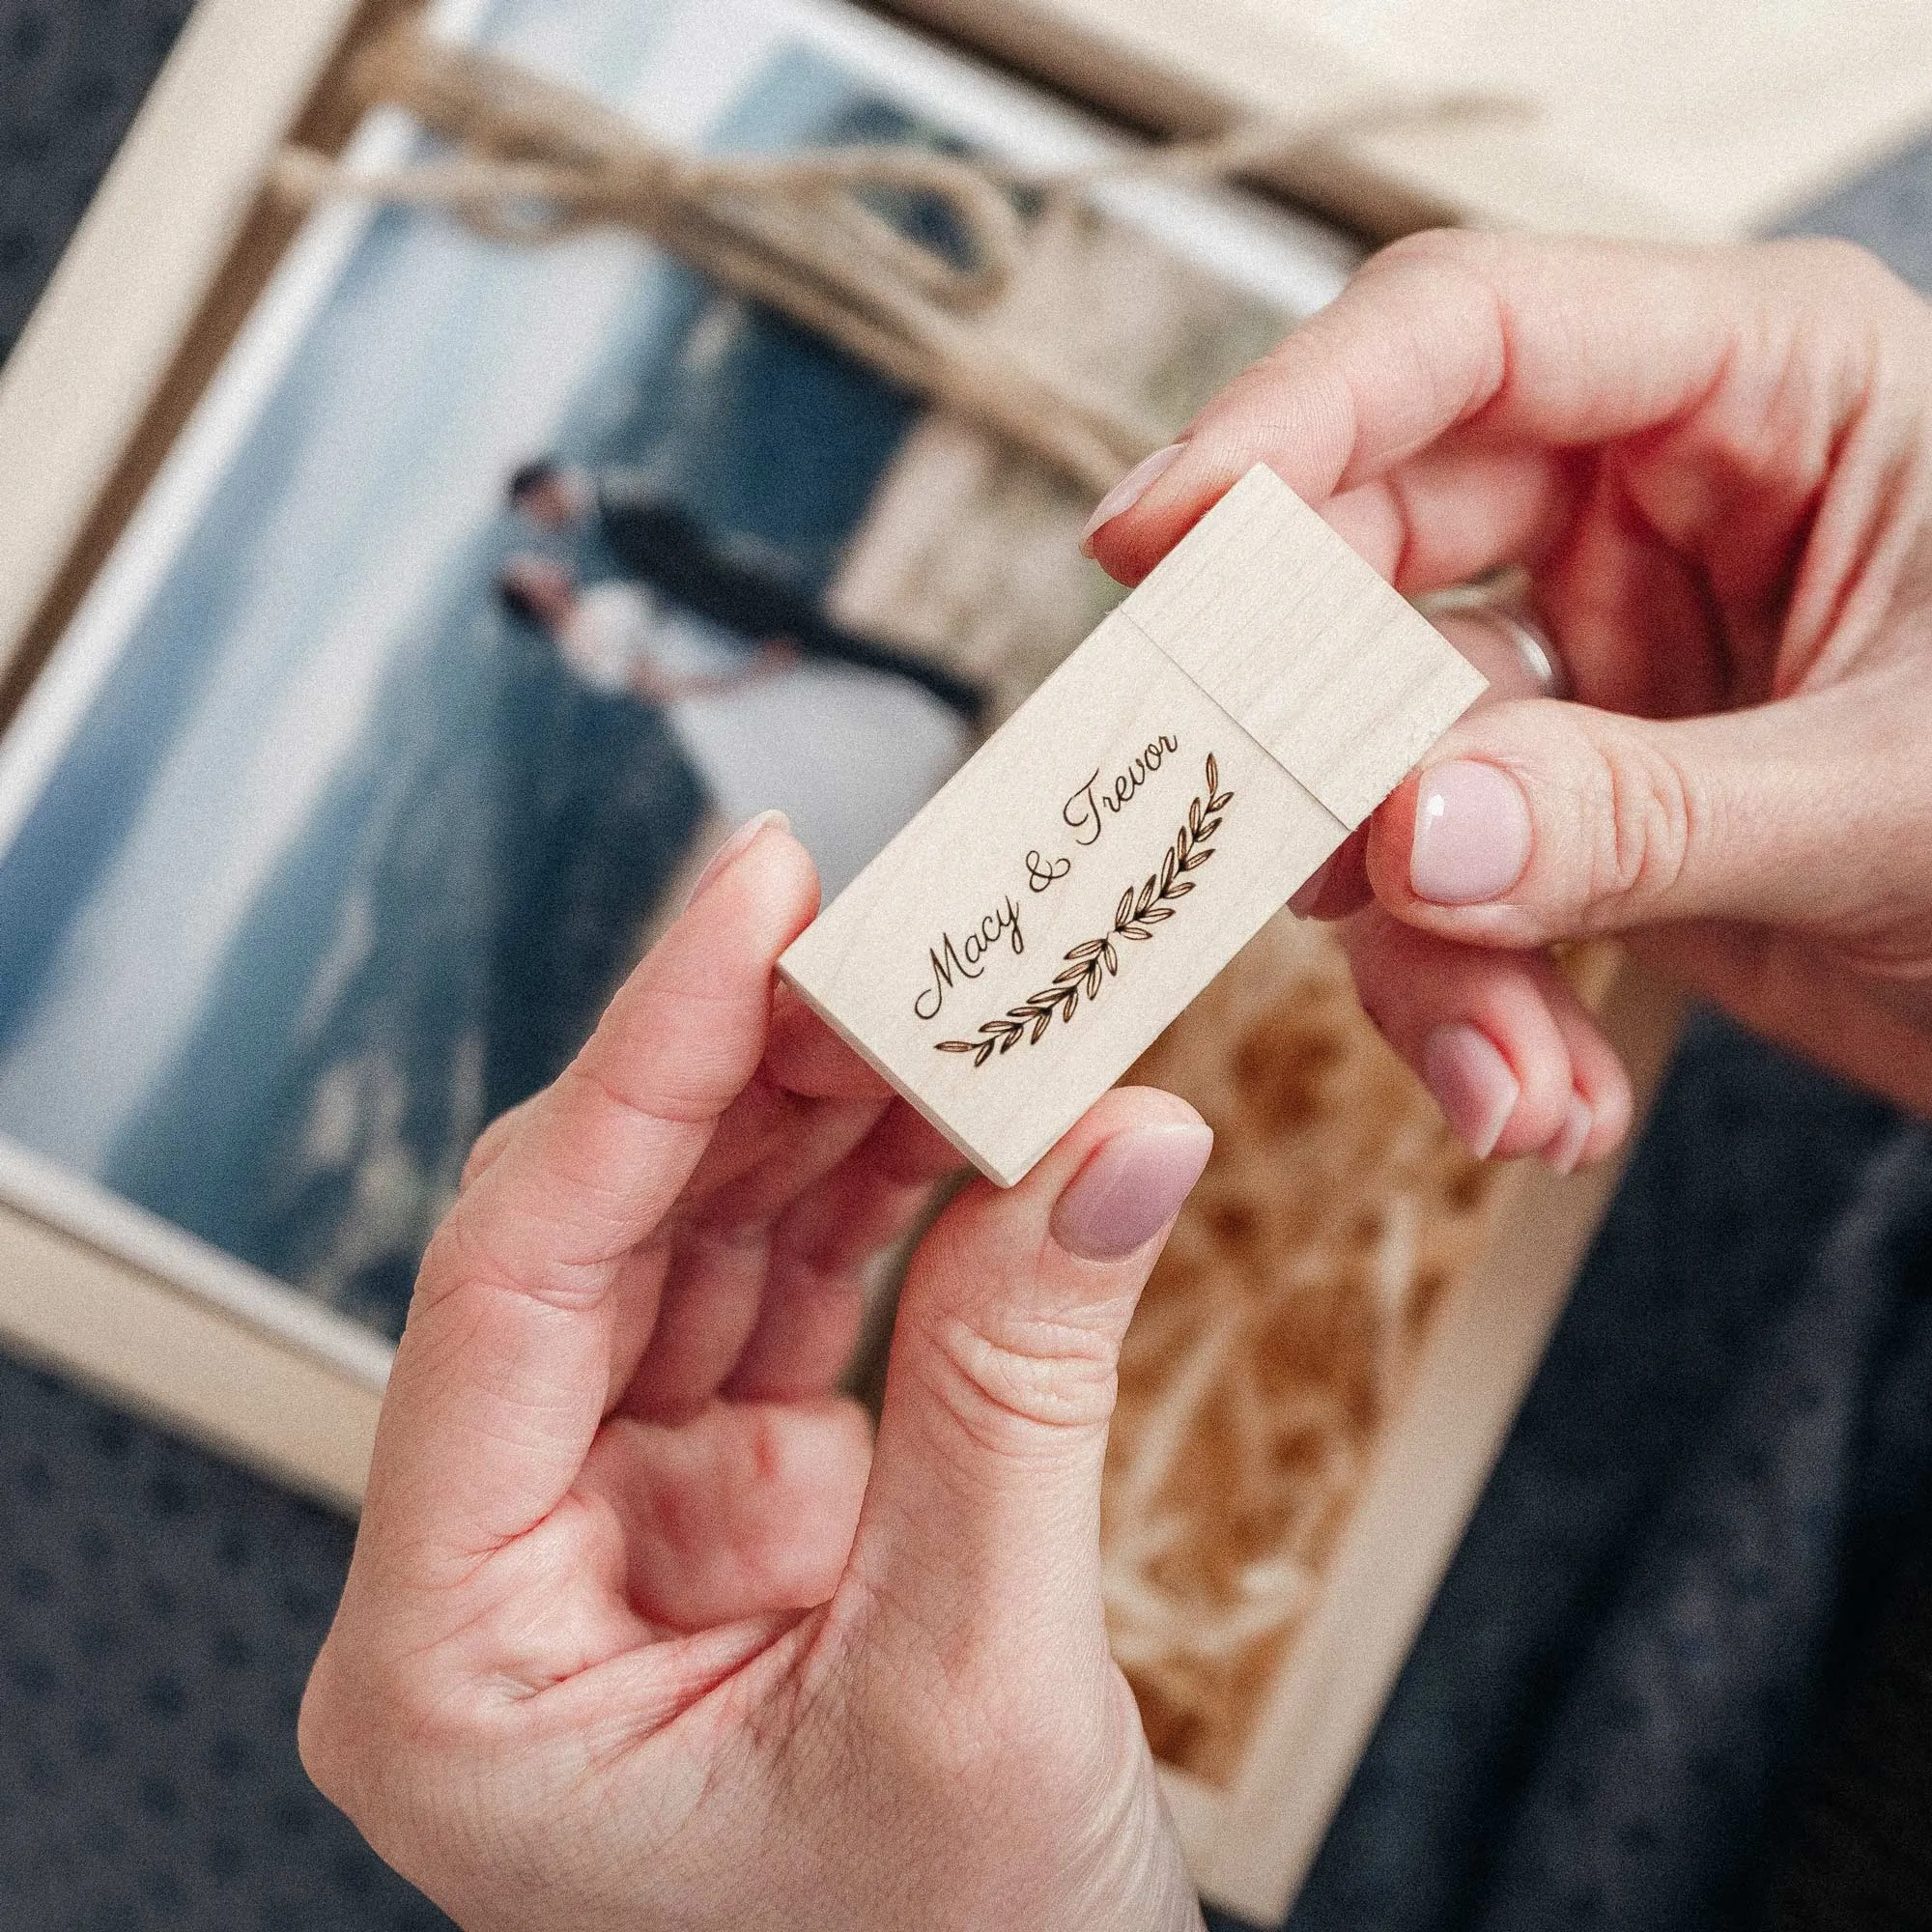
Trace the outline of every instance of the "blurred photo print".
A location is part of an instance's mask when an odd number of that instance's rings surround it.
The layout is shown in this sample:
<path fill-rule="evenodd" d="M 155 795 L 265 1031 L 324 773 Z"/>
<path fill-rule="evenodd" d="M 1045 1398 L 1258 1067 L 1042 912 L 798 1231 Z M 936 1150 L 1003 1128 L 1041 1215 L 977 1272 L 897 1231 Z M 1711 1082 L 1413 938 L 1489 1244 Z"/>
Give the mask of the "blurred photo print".
<path fill-rule="evenodd" d="M 318 1347 L 383 1348 L 399 1331 L 419 1257 L 481 1127 L 555 1077 L 728 831 L 762 809 L 783 810 L 836 895 L 1088 631 L 1119 593 L 1077 549 L 1093 495 L 1028 453 L 924 403 L 852 353 L 714 284 L 623 228 L 590 226 L 540 244 L 479 232 L 443 210 L 334 200 L 311 213 L 0 747 L 0 1194 Z M 1019 86 L 831 0 L 469 0 L 433 11 L 428 27 L 585 93 L 681 150 L 743 155 L 896 142 L 1037 171 L 1091 169 L 1120 138 Z M 1163 435 L 1341 286 L 1354 253 L 1326 230 L 1239 193 L 1121 178 L 1063 195 L 1010 188 L 1026 254 L 995 320 Z M 440 152 L 403 114 L 384 107 L 367 116 L 347 159 L 376 170 Z M 877 213 L 943 248 L 945 214 L 909 194 Z"/>

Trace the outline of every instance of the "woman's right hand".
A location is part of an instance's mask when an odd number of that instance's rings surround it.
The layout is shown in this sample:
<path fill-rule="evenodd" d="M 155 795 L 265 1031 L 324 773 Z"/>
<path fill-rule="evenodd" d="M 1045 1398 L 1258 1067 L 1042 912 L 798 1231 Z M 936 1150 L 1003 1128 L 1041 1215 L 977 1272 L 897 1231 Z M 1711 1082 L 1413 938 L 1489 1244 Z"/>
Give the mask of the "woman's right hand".
<path fill-rule="evenodd" d="M 1510 561 L 1526 566 L 1580 702 L 1525 699 L 1483 706 L 1457 724 L 1333 863 L 1311 901 L 1317 916 L 1342 919 L 1362 1002 L 1479 1153 L 1541 1153 L 1559 1169 L 1607 1152 L 1627 1130 L 1631 1093 L 1611 1051 L 1544 956 L 1553 942 L 1616 931 L 1757 1029 L 1919 1111 L 1932 1111 L 1932 308 L 1860 250 L 1816 241 L 1729 249 L 1670 249 L 1458 234 L 1418 236 L 1375 257 L 1340 298 L 1207 408 L 1179 450 L 1096 512 L 1092 550 L 1116 577 L 1136 582 L 1252 463 L 1267 463 L 1406 594 L 1450 584 Z"/>

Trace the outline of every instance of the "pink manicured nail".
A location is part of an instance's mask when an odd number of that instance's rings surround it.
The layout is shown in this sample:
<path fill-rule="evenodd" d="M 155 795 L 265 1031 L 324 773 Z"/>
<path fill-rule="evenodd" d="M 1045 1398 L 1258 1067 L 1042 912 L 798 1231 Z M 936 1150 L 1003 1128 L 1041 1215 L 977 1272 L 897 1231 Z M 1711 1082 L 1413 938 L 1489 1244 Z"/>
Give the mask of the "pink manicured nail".
<path fill-rule="evenodd" d="M 1503 1055 L 1484 1034 L 1463 1022 L 1438 1026 L 1425 1039 L 1422 1058 L 1422 1077 L 1453 1132 L 1480 1159 L 1492 1153 L 1520 1098 L 1520 1087 Z"/>
<path fill-rule="evenodd" d="M 789 831 L 789 820 L 781 810 L 767 810 L 745 822 L 718 848 L 696 880 L 686 902 L 686 909 L 695 904 L 709 886 L 740 856 L 744 853 L 763 831 L 773 827 Z"/>
<path fill-rule="evenodd" d="M 1106 493 L 1095 507 L 1082 533 L 1081 544 L 1083 551 L 1088 550 L 1093 538 L 1102 526 L 1133 506 L 1155 481 L 1181 454 L 1186 444 L 1178 442 L 1155 451 L 1141 461 Z"/>
<path fill-rule="evenodd" d="M 1594 1124 L 1593 1112 L 1580 1097 L 1573 1093 L 1561 1126 L 1543 1151 L 1542 1158 L 1556 1175 L 1565 1176 L 1571 1174 L 1577 1166 Z"/>
<path fill-rule="evenodd" d="M 1474 904 L 1492 899 L 1512 888 L 1520 877 L 1530 855 L 1531 828 L 1527 803 L 1515 780 L 1497 766 L 1471 760 L 1455 760 L 1427 772 L 1420 787 L 1410 861 L 1410 886 L 1419 898 L 1445 905 Z"/>
<path fill-rule="evenodd" d="M 1116 1135 L 1088 1159 L 1056 1204 L 1050 1222 L 1053 1238 L 1070 1254 L 1093 1261 L 1111 1261 L 1129 1255 L 1147 1243 L 1176 1215 L 1206 1166 L 1213 1142 L 1212 1131 L 1201 1122 L 1142 1127 Z"/>

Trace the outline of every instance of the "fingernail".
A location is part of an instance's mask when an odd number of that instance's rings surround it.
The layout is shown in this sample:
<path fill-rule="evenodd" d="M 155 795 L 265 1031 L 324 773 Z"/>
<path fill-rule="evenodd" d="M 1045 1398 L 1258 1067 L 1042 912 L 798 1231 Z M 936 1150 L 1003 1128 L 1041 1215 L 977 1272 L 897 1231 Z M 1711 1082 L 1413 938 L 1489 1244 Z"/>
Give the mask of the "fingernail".
<path fill-rule="evenodd" d="M 1184 442 L 1176 442 L 1153 452 L 1139 463 L 1105 494 L 1095 507 L 1082 532 L 1081 549 L 1088 552 L 1094 536 L 1104 525 L 1135 504 L 1155 481 L 1178 458 L 1185 447 Z"/>
<path fill-rule="evenodd" d="M 1527 804 L 1516 781 L 1498 766 L 1471 760 L 1455 760 L 1436 767 L 1424 777 L 1419 794 L 1410 863 L 1410 886 L 1418 897 L 1439 904 L 1463 905 L 1491 900 L 1513 887 L 1522 874 L 1530 854 L 1531 829 Z"/>
<path fill-rule="evenodd" d="M 1069 1253 L 1093 1261 L 1111 1261 L 1129 1255 L 1147 1243 L 1177 1214 L 1204 1169 L 1213 1146 L 1213 1132 L 1201 1122 L 1191 1122 L 1136 1128 L 1113 1137 L 1089 1158 L 1056 1204 L 1049 1226 L 1054 1239 Z"/>
<path fill-rule="evenodd" d="M 1453 1132 L 1480 1159 L 1492 1153 L 1520 1098 L 1520 1087 L 1503 1055 L 1484 1034 L 1463 1022 L 1437 1027 L 1425 1039 L 1422 1058 L 1423 1079 Z"/>
<path fill-rule="evenodd" d="M 768 810 L 746 821 L 716 851 L 699 875 L 686 901 L 686 909 L 695 904 L 707 888 L 769 827 L 789 831 L 789 820 L 781 810 Z"/>
<path fill-rule="evenodd" d="M 1556 1175 L 1567 1176 L 1576 1169 L 1594 1123 L 1593 1112 L 1581 1098 L 1573 1093 L 1561 1127 L 1543 1151 L 1542 1158 Z"/>

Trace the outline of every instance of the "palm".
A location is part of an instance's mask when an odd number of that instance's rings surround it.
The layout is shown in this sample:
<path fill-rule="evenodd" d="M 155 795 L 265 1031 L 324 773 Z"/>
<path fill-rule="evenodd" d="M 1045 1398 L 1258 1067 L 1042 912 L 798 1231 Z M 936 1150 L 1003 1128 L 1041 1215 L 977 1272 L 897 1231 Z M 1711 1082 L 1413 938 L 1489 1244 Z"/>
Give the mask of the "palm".
<path fill-rule="evenodd" d="M 845 1062 L 799 1010 L 788 1008 L 776 1025 L 766 1069 L 721 1116 L 703 1155 L 665 1223 L 616 1260 L 601 1372 L 608 1399 L 576 1478 L 553 1510 L 493 1554 L 446 1608 L 459 1649 L 501 1657 L 505 1633 L 520 1633 L 530 1683 L 555 1683 L 649 1642 L 825 1602 L 847 1557 L 870 1462 L 870 1430 L 863 1409 L 830 1389 L 857 1333 L 867 1264 L 952 1154 L 905 1110 L 890 1110 L 864 1069 Z M 466 1192 L 480 1183 L 526 1116 L 510 1117 L 481 1142 L 465 1177 Z M 806 1101 L 778 1077 L 786 1070 L 802 1085 L 861 1088 Z"/>
<path fill-rule="evenodd" d="M 695 1421 L 670 1429 L 619 1415 L 605 1423 L 575 1491 L 589 1525 L 578 1555 L 588 1586 L 635 1614 L 654 1634 L 684 1633 L 822 1603 L 831 1596 L 849 1552 L 870 1460 L 868 1423 L 857 1405 L 836 1398 L 811 1398 L 786 1404 L 712 1403 Z"/>
<path fill-rule="evenodd" d="M 516 1682 L 539 1690 L 669 1638 L 825 1602 L 848 1553 L 871 1455 L 865 1413 L 834 1391 L 858 1332 L 866 1282 L 879 1251 L 898 1238 L 958 1156 L 800 1006 L 780 998 L 749 1066 L 713 1073 L 726 1098 L 684 1124 L 641 1113 L 599 1062 L 658 1053 L 675 1092 L 693 1025 L 651 999 L 650 967 L 615 1002 L 597 1037 L 556 1086 L 496 1123 L 480 1140 L 464 1176 L 463 1200 L 428 1255 L 402 1351 L 416 1366 L 437 1347 L 429 1331 L 512 1316 L 524 1331 L 481 1338 L 507 1379 L 548 1321 L 571 1328 L 570 1373 L 522 1394 L 483 1441 L 474 1410 L 452 1404 L 442 1426 L 450 1487 L 469 1480 L 464 1455 L 509 1461 L 483 1560 L 452 1564 L 432 1624 L 411 1634 L 460 1673 L 480 1658 L 516 1658 Z M 554 1223 L 527 1204 L 572 1202 L 591 1228 L 610 1218 L 602 1177 L 639 1132 L 677 1142 L 664 1161 L 665 1197 L 626 1202 L 611 1240 L 581 1242 L 560 1260 Z M 389 1461 L 379 1446 L 370 1508 L 431 1509 L 434 1493 L 390 1497 Z M 515 1437 L 550 1432 L 550 1453 L 518 1460 Z M 600 1414 L 583 1413 L 583 1385 L 604 1390 Z M 575 1439 L 554 1437 L 556 1414 L 576 1415 Z M 527 1298 L 504 1303 L 494 1288 L 515 1279 Z"/>

